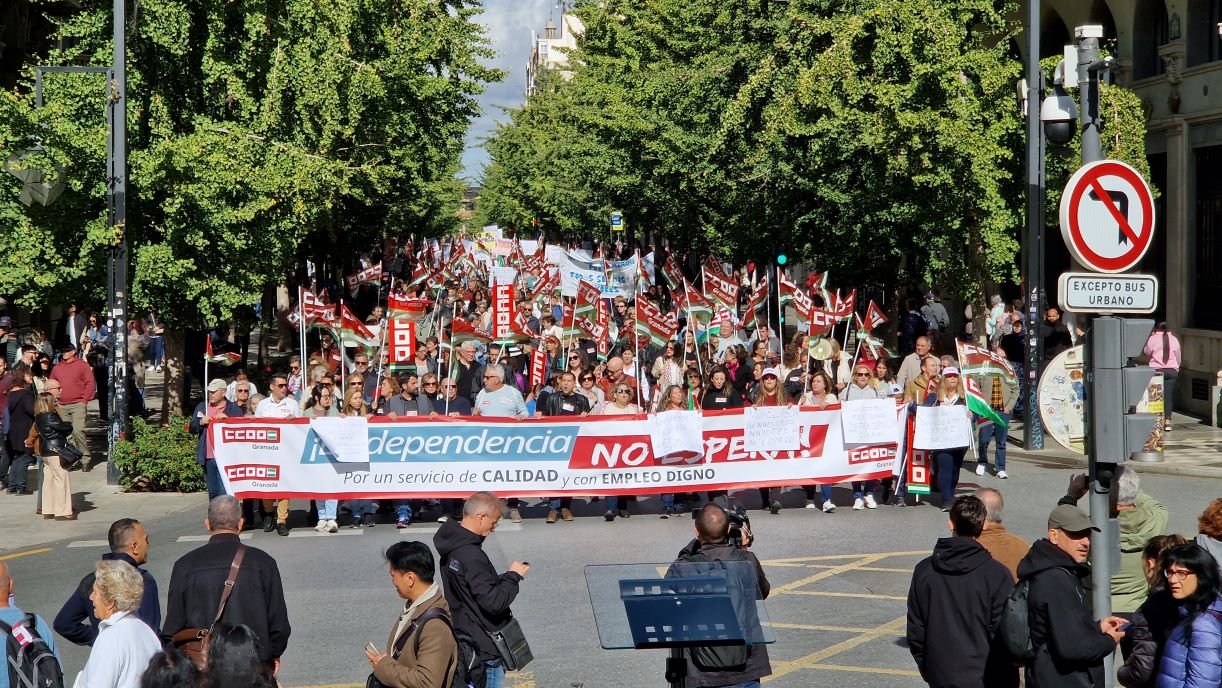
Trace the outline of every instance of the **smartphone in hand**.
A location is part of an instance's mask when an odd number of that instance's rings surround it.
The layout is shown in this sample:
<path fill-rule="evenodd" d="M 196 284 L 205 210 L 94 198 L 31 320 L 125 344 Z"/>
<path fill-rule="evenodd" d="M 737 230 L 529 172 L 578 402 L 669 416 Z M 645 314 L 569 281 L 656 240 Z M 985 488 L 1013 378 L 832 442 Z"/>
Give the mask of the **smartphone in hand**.
<path fill-rule="evenodd" d="M 373 654 L 377 654 L 379 652 L 372 642 L 367 642 L 365 647 L 366 651 Z"/>

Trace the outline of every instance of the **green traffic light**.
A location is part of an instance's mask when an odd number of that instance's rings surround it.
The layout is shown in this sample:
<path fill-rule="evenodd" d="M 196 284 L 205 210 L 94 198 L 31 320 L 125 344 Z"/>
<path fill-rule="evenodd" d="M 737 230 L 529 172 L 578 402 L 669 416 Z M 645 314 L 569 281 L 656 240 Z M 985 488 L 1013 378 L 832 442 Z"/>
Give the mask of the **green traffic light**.
<path fill-rule="evenodd" d="M 787 255 L 783 254 L 779 254 L 776 258 L 777 265 L 785 265 L 787 262 Z"/>

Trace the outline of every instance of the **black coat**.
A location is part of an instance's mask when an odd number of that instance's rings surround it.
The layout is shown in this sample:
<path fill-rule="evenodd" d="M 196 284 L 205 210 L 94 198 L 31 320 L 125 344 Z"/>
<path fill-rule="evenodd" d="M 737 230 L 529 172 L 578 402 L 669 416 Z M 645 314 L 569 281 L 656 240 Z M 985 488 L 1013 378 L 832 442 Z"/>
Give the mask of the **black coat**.
<path fill-rule="evenodd" d="M 1050 323 L 1046 320 L 1042 320 L 1039 326 L 1040 337 L 1043 341 L 1045 360 L 1050 360 L 1073 345 L 1071 335 L 1064 321 L 1059 320 L 1055 323 Z"/>
<path fill-rule="evenodd" d="M 743 398 L 732 384 L 728 382 L 722 389 L 717 389 L 709 387 L 704 390 L 701 402 L 701 408 L 705 410 L 714 410 L 740 408 L 744 406 Z"/>
<path fill-rule="evenodd" d="M 1014 585 L 1009 571 L 973 538 L 948 537 L 939 539 L 930 557 L 921 561 L 915 568 L 908 596 L 907 635 L 910 650 L 925 681 L 934 688 L 1000 688 L 1017 687 L 1018 672 L 995 640 L 1005 602 Z"/>
<path fill-rule="evenodd" d="M 499 658 L 488 631 L 502 628 L 512 617 L 510 606 L 517 596 L 522 577 L 514 572 L 497 573 L 482 547 L 484 539 L 462 526 L 460 521 L 451 520 L 441 525 L 432 540 L 440 558 L 440 568 L 443 590 L 451 611 L 454 625 L 475 639 L 480 660 Z"/>
<path fill-rule="evenodd" d="M 96 572 L 91 572 L 84 576 L 71 596 L 54 619 L 53 627 L 57 633 L 77 645 L 92 646 L 98 635 L 99 620 L 93 613 L 93 605 L 90 598 L 96 577 Z M 133 566 L 141 575 L 144 582 L 143 596 L 140 607 L 134 612 L 135 616 L 145 622 L 155 633 L 161 629 L 161 612 L 157 584 L 152 575 L 142 568 L 127 553 L 108 553 L 102 555 L 102 560 L 113 560 L 124 561 Z"/>
<path fill-rule="evenodd" d="M 588 398 L 577 392 L 566 395 L 558 390 L 546 396 L 542 404 L 542 415 L 549 416 L 579 416 L 583 413 L 587 413 L 591 410 Z"/>
<path fill-rule="evenodd" d="M 7 408 L 9 416 L 8 433 L 8 443 L 13 456 L 31 453 L 31 449 L 25 446 L 25 441 L 34 423 L 34 394 L 31 388 L 27 387 L 9 392 L 7 403 Z"/>
<path fill-rule="evenodd" d="M 1035 661 L 1026 671 L 1027 688 L 1104 688 L 1103 660 L 1114 651 L 1115 644 L 1110 636 L 1103 633 L 1092 614 L 1083 582 L 1091 573 L 1086 565 L 1076 563 L 1069 555 L 1045 538 L 1034 543 L 1018 567 L 1018 578 L 1031 580 L 1028 601 L 1031 640 L 1035 651 Z"/>
<path fill-rule="evenodd" d="M 1126 639 L 1132 643 L 1131 650 L 1122 667 L 1118 671 L 1118 683 L 1126 688 L 1153 688 L 1165 644 L 1173 629 L 1180 621 L 1177 603 L 1165 587 L 1158 587 L 1134 613 L 1131 626 L 1126 632 Z"/>
<path fill-rule="evenodd" d="M 71 423 L 62 419 L 57 412 L 47 412 L 39 414 L 35 417 L 35 422 L 41 441 L 41 451 L 43 456 L 55 456 L 70 440 L 73 429 Z"/>
<path fill-rule="evenodd" d="M 188 553 L 175 562 L 170 580 L 165 620 L 161 634 L 167 643 L 174 634 L 188 628 L 207 628 L 212 624 L 233 559 L 239 544 L 239 536 L 233 533 L 220 533 L 212 536 L 207 544 Z M 263 550 L 247 546 L 246 553 L 221 621 L 233 625 L 243 624 L 249 627 L 259 639 L 259 653 L 262 661 L 268 663 L 284 654 L 291 632 L 280 574 L 275 560 Z"/>

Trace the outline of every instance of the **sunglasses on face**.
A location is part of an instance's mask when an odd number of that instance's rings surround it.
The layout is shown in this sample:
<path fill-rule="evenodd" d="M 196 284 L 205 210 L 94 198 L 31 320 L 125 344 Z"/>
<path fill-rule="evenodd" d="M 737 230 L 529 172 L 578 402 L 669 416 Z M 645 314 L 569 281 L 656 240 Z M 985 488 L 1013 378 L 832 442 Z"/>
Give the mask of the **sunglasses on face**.
<path fill-rule="evenodd" d="M 349 382 L 348 385 L 350 387 L 360 387 L 364 384 L 360 381 Z"/>
<path fill-rule="evenodd" d="M 370 362 L 366 361 L 357 361 L 354 363 L 358 366 L 368 366 Z"/>
<path fill-rule="evenodd" d="M 283 388 L 287 387 L 287 383 L 275 383 L 272 387 L 279 388 Z"/>
<path fill-rule="evenodd" d="M 291 367 L 290 365 L 290 370 L 295 371 L 299 371 L 301 366 L 293 365 Z"/>
<path fill-rule="evenodd" d="M 593 381 L 594 377 L 588 377 L 584 376 L 580 378 L 580 381 L 584 382 L 589 381 Z"/>
<path fill-rule="evenodd" d="M 433 386 L 437 386 L 437 382 L 425 382 L 424 381 L 423 386 L 429 387 Z"/>

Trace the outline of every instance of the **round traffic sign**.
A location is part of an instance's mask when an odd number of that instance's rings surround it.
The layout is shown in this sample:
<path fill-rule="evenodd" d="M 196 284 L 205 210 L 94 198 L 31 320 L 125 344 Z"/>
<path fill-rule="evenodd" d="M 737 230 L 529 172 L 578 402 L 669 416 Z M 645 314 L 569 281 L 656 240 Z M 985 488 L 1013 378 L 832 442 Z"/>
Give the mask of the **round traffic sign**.
<path fill-rule="evenodd" d="M 1073 257 L 1086 268 L 1097 272 L 1116 273 L 1131 269 L 1139 262 L 1151 245 L 1155 219 L 1152 193 L 1147 183 L 1135 169 L 1119 160 L 1104 160 L 1085 165 L 1078 169 L 1068 182 L 1061 199 L 1059 211 L 1062 236 Z"/>

